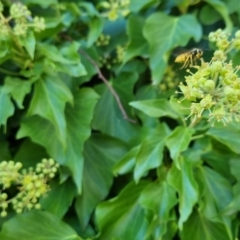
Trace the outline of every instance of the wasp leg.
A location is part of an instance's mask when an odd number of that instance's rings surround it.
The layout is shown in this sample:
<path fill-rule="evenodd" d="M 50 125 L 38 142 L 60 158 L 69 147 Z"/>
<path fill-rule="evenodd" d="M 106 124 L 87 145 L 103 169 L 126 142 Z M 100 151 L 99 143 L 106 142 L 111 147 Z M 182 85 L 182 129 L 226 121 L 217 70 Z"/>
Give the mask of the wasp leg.
<path fill-rule="evenodd" d="M 189 58 L 190 62 L 189 66 L 192 67 L 193 65 L 193 61 L 192 54 Z"/>
<path fill-rule="evenodd" d="M 183 65 L 180 69 L 185 68 L 188 66 L 189 62 L 189 57 L 187 57 Z"/>

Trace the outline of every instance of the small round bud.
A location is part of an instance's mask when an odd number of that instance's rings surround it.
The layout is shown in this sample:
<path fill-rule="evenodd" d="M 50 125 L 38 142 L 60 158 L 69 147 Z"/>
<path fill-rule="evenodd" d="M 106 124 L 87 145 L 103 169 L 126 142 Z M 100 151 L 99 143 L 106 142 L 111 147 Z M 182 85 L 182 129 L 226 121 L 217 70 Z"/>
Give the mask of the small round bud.
<path fill-rule="evenodd" d="M 35 203 L 35 209 L 39 210 L 40 208 L 41 210 L 41 206 L 38 202 L 36 205 Z"/>
<path fill-rule="evenodd" d="M 16 213 L 20 214 L 21 212 L 22 214 L 23 209 L 19 208 L 17 210 L 16 208 Z"/>
<path fill-rule="evenodd" d="M 204 89 L 207 91 L 212 91 L 215 87 L 215 82 L 212 80 L 207 80 L 204 84 Z"/>
<path fill-rule="evenodd" d="M 2 202 L 0 205 L 2 208 L 6 209 L 8 207 L 8 203 L 6 202 Z"/>
<path fill-rule="evenodd" d="M 6 217 L 7 215 L 7 213 L 4 209 L 1 213 L 1 217 Z"/>
<path fill-rule="evenodd" d="M 212 72 L 217 72 L 221 71 L 222 67 L 222 62 L 220 61 L 214 61 L 211 65 L 210 67 Z"/>
<path fill-rule="evenodd" d="M 230 96 L 234 93 L 234 89 L 232 87 L 228 86 L 227 86 L 225 87 L 224 88 L 224 92 L 225 96 Z"/>
<path fill-rule="evenodd" d="M 0 195 L 0 199 L 5 200 L 6 200 L 8 196 L 7 193 L 3 193 Z"/>

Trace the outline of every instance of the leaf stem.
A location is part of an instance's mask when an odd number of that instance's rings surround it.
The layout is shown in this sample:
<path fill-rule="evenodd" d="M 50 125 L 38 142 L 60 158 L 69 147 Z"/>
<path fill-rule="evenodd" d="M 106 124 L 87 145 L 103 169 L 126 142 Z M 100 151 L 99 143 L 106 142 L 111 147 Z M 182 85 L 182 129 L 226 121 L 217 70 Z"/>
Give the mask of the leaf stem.
<path fill-rule="evenodd" d="M 20 76 L 20 74 L 12 72 L 0 67 L 0 72 L 4 73 L 8 75 L 16 76 Z"/>

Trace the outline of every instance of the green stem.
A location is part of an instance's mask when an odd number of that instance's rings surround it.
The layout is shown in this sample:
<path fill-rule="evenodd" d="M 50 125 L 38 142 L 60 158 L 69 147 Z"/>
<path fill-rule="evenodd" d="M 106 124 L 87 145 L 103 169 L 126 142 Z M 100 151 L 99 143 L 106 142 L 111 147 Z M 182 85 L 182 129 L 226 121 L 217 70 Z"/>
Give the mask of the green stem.
<path fill-rule="evenodd" d="M 199 134 L 201 135 L 196 135 L 191 138 L 191 140 L 200 139 L 198 138 L 202 138 L 206 135 L 204 134 Z"/>
<path fill-rule="evenodd" d="M 7 75 L 16 76 L 20 76 L 20 74 L 9 71 L 0 67 L 0 72 L 1 72 Z"/>

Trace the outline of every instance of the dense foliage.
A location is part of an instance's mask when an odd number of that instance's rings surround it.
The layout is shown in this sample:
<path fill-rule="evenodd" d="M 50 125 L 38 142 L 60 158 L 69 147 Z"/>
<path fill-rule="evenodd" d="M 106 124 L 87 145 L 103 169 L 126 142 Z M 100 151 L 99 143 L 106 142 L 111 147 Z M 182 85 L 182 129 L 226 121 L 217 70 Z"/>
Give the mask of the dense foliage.
<path fill-rule="evenodd" d="M 240 79 L 240 4 L 238 0 L 96 0 L 90 1 L 24 0 L 20 2 L 5 0 L 0 3 L 0 121 L 1 128 L 0 139 L 0 240 L 70 239 L 129 240 L 240 240 L 240 220 L 238 216 L 240 208 Z M 204 49 L 202 59 L 187 58 L 193 48 Z M 176 54 L 184 54 L 182 63 L 173 62 Z M 187 68 L 180 69 L 186 59 L 190 64 Z M 183 46 L 190 51 L 182 53 Z"/>

